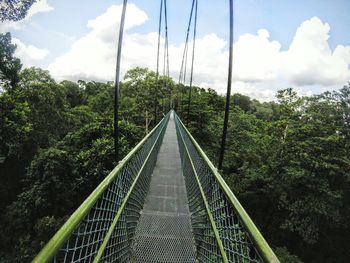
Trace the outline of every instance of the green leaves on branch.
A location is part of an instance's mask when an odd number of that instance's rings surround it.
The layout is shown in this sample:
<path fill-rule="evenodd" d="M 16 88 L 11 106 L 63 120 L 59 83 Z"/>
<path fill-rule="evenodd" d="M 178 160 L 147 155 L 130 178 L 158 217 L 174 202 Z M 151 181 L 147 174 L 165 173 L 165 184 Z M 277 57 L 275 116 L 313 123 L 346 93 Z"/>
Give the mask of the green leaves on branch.
<path fill-rule="evenodd" d="M 13 55 L 17 46 L 10 42 L 12 41 L 10 32 L 5 34 L 0 34 L 0 93 L 4 89 L 8 89 L 11 87 L 15 87 L 19 80 L 19 73 L 22 66 L 20 60 Z M 0 11 L 1 14 L 1 8 Z M 1 21 L 1 15 L 0 18 Z"/>

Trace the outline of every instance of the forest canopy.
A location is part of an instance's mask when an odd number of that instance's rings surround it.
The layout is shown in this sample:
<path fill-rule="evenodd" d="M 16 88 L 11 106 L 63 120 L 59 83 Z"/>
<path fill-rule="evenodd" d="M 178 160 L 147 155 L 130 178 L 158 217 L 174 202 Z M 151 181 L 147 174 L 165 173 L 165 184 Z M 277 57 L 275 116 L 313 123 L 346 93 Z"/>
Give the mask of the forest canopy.
<path fill-rule="evenodd" d="M 349 234 L 350 226 L 350 84 L 338 90 L 311 96 L 300 96 L 291 88 L 283 89 L 276 93 L 276 102 L 262 102 L 240 94 L 232 94 L 227 145 L 222 173 L 226 181 L 277 254 L 282 262 L 346 262 L 350 256 Z M 22 69 L 20 60 L 13 55 L 16 47 L 11 41 L 11 34 L 0 34 L 0 209 L 0 262 L 29 262 L 69 216 L 112 169 L 115 165 L 113 150 L 113 104 L 114 84 L 80 80 L 76 82 L 66 80 L 58 82 L 45 70 L 35 67 Z M 217 162 L 223 122 L 225 98 L 211 89 L 193 87 L 190 115 L 187 121 L 187 107 L 189 87 L 175 84 L 172 79 L 162 76 L 156 86 L 156 73 L 146 68 L 134 68 L 127 72 L 121 84 L 120 117 L 120 153 L 124 157 L 164 115 L 170 108 L 171 102 L 182 119 L 188 122 L 188 129 L 210 157 L 213 163 Z"/>

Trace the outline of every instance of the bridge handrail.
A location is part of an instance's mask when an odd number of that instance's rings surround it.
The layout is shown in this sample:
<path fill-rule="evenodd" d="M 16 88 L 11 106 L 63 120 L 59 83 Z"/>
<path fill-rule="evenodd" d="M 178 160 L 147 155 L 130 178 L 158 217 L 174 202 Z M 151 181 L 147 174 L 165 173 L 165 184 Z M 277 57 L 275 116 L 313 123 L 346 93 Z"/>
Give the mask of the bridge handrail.
<path fill-rule="evenodd" d="M 36 263 L 49 262 L 56 254 L 79 226 L 95 205 L 101 198 L 107 189 L 118 177 L 123 170 L 129 163 L 132 159 L 152 136 L 158 135 L 152 147 L 157 143 L 160 136 L 164 131 L 170 115 L 170 112 L 165 115 L 163 119 L 127 154 L 109 174 L 95 189 L 75 211 L 42 249 L 32 262 Z M 125 204 L 121 204 L 123 207 L 118 207 L 118 214 L 120 209 L 124 209 Z M 128 199 L 130 194 L 125 194 L 123 198 Z M 106 244 L 103 244 L 105 249 Z M 143 170 L 144 165 L 142 167 Z"/>
<path fill-rule="evenodd" d="M 217 169 L 210 160 L 194 138 L 178 116 L 176 114 L 177 125 L 180 124 L 182 129 L 183 129 L 201 158 L 202 158 L 213 175 L 231 204 L 236 214 L 241 222 L 248 233 L 251 240 L 257 250 L 259 255 L 264 262 L 274 263 L 278 263 L 279 261 L 277 257 L 264 238 L 254 223 L 224 180 L 220 174 Z"/>

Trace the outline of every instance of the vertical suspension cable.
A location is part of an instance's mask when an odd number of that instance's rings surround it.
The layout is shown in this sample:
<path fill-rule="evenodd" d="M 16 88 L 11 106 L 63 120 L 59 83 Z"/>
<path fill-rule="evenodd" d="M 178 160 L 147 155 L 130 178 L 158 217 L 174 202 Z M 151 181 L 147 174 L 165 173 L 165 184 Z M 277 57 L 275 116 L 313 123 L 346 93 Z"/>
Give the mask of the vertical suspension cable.
<path fill-rule="evenodd" d="M 182 102 L 183 95 L 182 94 L 181 84 L 185 84 L 186 77 L 184 76 L 185 62 L 187 65 L 187 57 L 188 43 L 190 30 L 192 19 L 194 7 L 195 0 L 192 1 L 192 2 L 189 20 L 187 29 L 186 38 L 183 55 L 182 58 L 181 67 L 179 77 L 178 85 L 180 92 L 181 111 L 182 112 L 184 112 L 184 106 Z"/>
<path fill-rule="evenodd" d="M 187 54 L 188 43 L 186 40 L 185 44 L 184 51 L 183 55 L 182 60 L 180 71 L 178 83 L 180 84 L 183 83 L 183 76 L 184 66 Z"/>
<path fill-rule="evenodd" d="M 156 75 L 156 81 L 158 84 L 159 70 L 159 62 L 160 46 L 160 40 L 162 19 L 163 0 L 161 0 L 160 7 L 159 21 L 158 34 L 158 41 L 157 54 L 157 58 Z"/>
<path fill-rule="evenodd" d="M 198 5 L 198 0 L 196 0 L 195 11 L 194 29 L 193 34 L 193 40 L 192 55 L 191 70 L 190 75 L 190 79 L 189 96 L 188 100 L 187 119 L 187 127 L 189 123 L 190 108 L 191 104 L 191 98 L 193 79 L 194 60 L 195 54 L 196 36 L 197 19 Z"/>
<path fill-rule="evenodd" d="M 185 59 L 187 46 L 187 43 L 185 43 L 184 51 L 182 60 L 181 65 L 179 77 L 178 83 L 180 84 L 183 83 L 183 72 Z"/>
<path fill-rule="evenodd" d="M 184 66 L 183 79 L 183 83 L 185 86 L 186 82 L 187 68 L 188 54 L 188 44 L 187 42 L 186 49 L 185 61 Z"/>
<path fill-rule="evenodd" d="M 154 122 L 156 125 L 157 119 L 157 104 L 158 96 L 159 78 L 159 70 L 160 44 L 161 30 L 162 18 L 163 4 L 163 0 L 161 0 L 160 7 L 159 19 L 158 34 L 158 39 L 157 54 L 157 58 L 156 75 L 155 92 L 154 111 Z"/>
<path fill-rule="evenodd" d="M 165 1 L 164 9 L 165 17 L 165 35 L 166 47 L 166 51 L 167 67 L 167 77 L 169 77 L 169 52 L 168 35 L 168 27 L 167 10 L 167 0 L 163 0 Z"/>
<path fill-rule="evenodd" d="M 186 68 L 187 63 L 188 47 L 188 41 L 186 41 L 184 51 L 183 57 L 182 64 L 180 72 L 179 84 L 182 84 L 183 86 L 183 88 L 181 92 L 180 90 L 181 99 L 180 97 L 181 105 L 181 113 L 185 112 L 184 111 L 184 103 L 182 103 L 183 98 L 182 91 L 186 92 L 185 84 L 186 80 L 186 76 L 187 66 Z"/>
<path fill-rule="evenodd" d="M 229 56 L 228 77 L 227 87 L 226 104 L 224 122 L 223 131 L 221 144 L 221 148 L 219 157 L 218 168 L 219 170 L 222 169 L 222 165 L 224 157 L 226 138 L 227 135 L 228 121 L 230 106 L 231 87 L 232 81 L 232 72 L 233 50 L 233 0 L 229 0 L 230 10 L 230 22 L 229 26 L 230 26 L 229 47 Z"/>
<path fill-rule="evenodd" d="M 167 66 L 167 70 L 166 74 L 167 78 L 166 85 L 166 92 L 169 87 L 168 86 L 168 81 L 170 77 L 169 64 L 169 53 L 168 30 L 168 24 L 167 7 L 167 0 L 163 0 L 165 1 L 164 5 L 165 21 L 165 35 L 166 51 Z M 169 99 L 171 102 L 171 97 Z"/>
<path fill-rule="evenodd" d="M 168 1 L 164 0 L 164 6 L 165 30 L 165 37 L 164 46 L 163 63 L 163 76 L 168 76 L 169 66 L 168 49 L 168 36 L 167 19 L 167 2 Z M 167 83 L 166 81 L 165 84 Z"/>
<path fill-rule="evenodd" d="M 166 36 L 165 38 L 164 45 L 163 60 L 163 78 L 166 74 L 166 60 L 167 62 L 166 57 L 166 47 L 167 49 L 166 42 Z M 166 7 L 166 0 L 164 0 L 164 10 Z M 163 89 L 165 88 L 163 87 L 162 87 Z"/>
<path fill-rule="evenodd" d="M 119 145 L 118 141 L 119 135 L 119 127 L 118 123 L 119 117 L 119 94 L 120 82 L 119 84 L 120 78 L 120 65 L 122 48 L 122 44 L 124 28 L 125 17 L 127 4 L 127 0 L 124 0 L 123 5 L 122 14 L 120 24 L 119 33 L 118 46 L 117 53 L 116 70 L 114 96 L 114 147 L 115 161 L 118 162 L 119 160 Z"/>
<path fill-rule="evenodd" d="M 193 0 L 192 3 L 190 15 L 189 22 L 188 24 L 186 38 L 184 50 L 182 60 L 180 72 L 179 77 L 179 84 L 180 84 L 183 77 L 183 71 L 185 67 L 184 62 L 185 64 L 185 56 L 187 57 L 188 42 L 189 38 L 190 29 L 192 20 L 193 13 L 195 0 Z M 186 57 L 186 61 L 187 63 L 187 59 Z"/>
<path fill-rule="evenodd" d="M 165 39 L 164 43 L 164 47 L 163 62 L 163 76 L 167 75 L 166 74 L 166 60 L 167 62 L 166 57 L 166 53 L 167 55 L 166 50 L 166 39 Z"/>

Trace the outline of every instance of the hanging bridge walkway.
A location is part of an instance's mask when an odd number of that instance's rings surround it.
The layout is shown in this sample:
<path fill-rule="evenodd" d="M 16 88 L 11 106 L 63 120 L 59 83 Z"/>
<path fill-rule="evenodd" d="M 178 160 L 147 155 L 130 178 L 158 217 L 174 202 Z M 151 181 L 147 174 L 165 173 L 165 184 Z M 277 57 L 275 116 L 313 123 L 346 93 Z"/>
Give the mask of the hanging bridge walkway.
<path fill-rule="evenodd" d="M 174 119 L 174 115 L 171 115 L 164 135 L 163 142 L 160 148 L 150 184 L 150 188 L 141 215 L 139 223 L 136 229 L 135 237 L 132 245 L 133 249 L 131 258 L 138 262 L 196 262 L 195 257 L 195 246 L 193 238 L 187 197 L 184 178 L 182 174 L 180 157 L 177 139 Z"/>
<path fill-rule="evenodd" d="M 73 214 L 36 257 L 32 262 L 146 262 L 163 263 L 178 262 L 279 262 L 277 258 L 256 227 L 213 165 L 178 117 L 174 111 L 170 111 L 148 135 L 125 157 Z"/>

